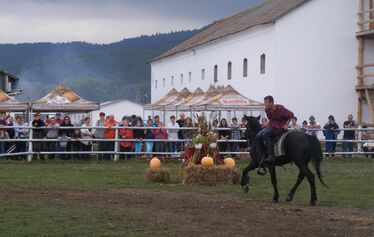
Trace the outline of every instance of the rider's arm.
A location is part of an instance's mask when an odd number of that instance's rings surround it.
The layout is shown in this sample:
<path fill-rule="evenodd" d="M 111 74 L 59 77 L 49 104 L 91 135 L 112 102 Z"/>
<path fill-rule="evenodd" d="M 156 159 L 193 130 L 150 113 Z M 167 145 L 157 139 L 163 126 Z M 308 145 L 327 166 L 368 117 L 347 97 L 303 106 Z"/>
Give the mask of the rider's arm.
<path fill-rule="evenodd" d="M 287 121 L 284 125 L 283 128 L 287 129 L 289 125 L 290 121 L 291 123 L 292 118 L 288 120 Z"/>

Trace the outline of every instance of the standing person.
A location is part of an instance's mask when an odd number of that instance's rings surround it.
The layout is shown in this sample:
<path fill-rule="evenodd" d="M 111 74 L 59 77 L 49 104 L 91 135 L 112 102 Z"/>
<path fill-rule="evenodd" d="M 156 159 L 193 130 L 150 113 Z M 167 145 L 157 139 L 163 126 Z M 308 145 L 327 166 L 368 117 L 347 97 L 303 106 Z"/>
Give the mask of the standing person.
<path fill-rule="evenodd" d="M 105 113 L 103 112 L 101 112 L 99 113 L 100 119 L 96 121 L 96 127 L 104 127 L 105 125 Z M 98 139 L 105 139 L 104 129 L 102 128 L 96 128 L 96 132 L 95 137 Z M 98 151 L 105 151 L 105 141 L 98 141 Z M 103 155 L 102 153 L 98 155 L 99 159 L 100 160 L 104 160 L 104 153 Z"/>
<path fill-rule="evenodd" d="M 83 123 L 82 127 L 85 127 L 81 129 L 82 139 L 91 139 L 94 137 L 95 131 L 91 126 L 91 122 L 90 117 L 89 118 L 88 116 L 84 118 L 84 125 Z M 87 152 L 92 152 L 92 141 L 83 140 L 81 141 L 82 145 L 82 151 Z M 90 156 L 90 154 L 83 154 L 82 156 L 84 160 L 89 160 Z"/>
<path fill-rule="evenodd" d="M 6 133 L 6 129 L 1 127 L 7 126 L 6 115 L 5 113 L 1 112 L 0 113 L 0 139 L 6 139 L 8 138 L 8 134 Z M 7 142 L 0 140 L 0 154 L 4 154 L 5 152 L 5 143 Z M 4 157 L 0 157 L 0 159 L 2 158 Z"/>
<path fill-rule="evenodd" d="M 71 150 L 75 152 L 79 152 L 82 151 L 82 144 L 80 140 L 82 138 L 81 129 L 75 128 L 71 137 Z M 79 159 L 81 159 L 82 155 L 80 154 L 73 155 Z"/>
<path fill-rule="evenodd" d="M 134 138 L 132 129 L 128 129 L 130 123 L 129 118 L 124 117 L 122 122 L 123 124 L 119 131 L 119 135 L 121 139 L 132 139 Z M 132 150 L 133 142 L 131 141 L 121 141 L 120 144 L 120 152 L 131 152 Z M 132 159 L 132 155 L 130 154 L 121 154 L 120 157 L 120 159 L 126 159 L 130 160 Z"/>
<path fill-rule="evenodd" d="M 37 155 L 35 153 L 39 152 L 43 152 L 45 149 L 44 142 L 40 141 L 34 141 L 36 142 L 32 142 L 34 155 L 33 156 L 34 159 L 37 159 Z M 32 126 L 36 128 L 40 128 L 45 127 L 46 124 L 42 121 L 40 117 L 40 113 L 36 113 L 34 116 L 34 119 L 31 124 L 32 124 Z M 45 130 L 43 129 L 33 129 L 32 138 L 35 139 L 40 139 L 44 138 Z M 44 154 L 39 154 L 39 158 L 42 160 L 46 159 L 45 158 Z"/>
<path fill-rule="evenodd" d="M 230 126 L 231 129 L 230 134 L 230 139 L 233 140 L 239 140 L 241 139 L 241 135 L 240 126 L 236 117 L 233 117 L 232 119 L 232 123 Z M 231 142 L 230 145 L 230 151 L 233 152 L 237 152 L 238 146 L 238 142 Z M 236 154 L 231 154 L 232 157 L 236 157 Z"/>
<path fill-rule="evenodd" d="M 301 127 L 301 131 L 305 133 L 307 132 L 308 127 L 308 123 L 305 119 L 302 123 Z"/>
<path fill-rule="evenodd" d="M 59 112 L 55 114 L 55 118 L 56 124 L 57 122 L 60 126 L 63 122 L 63 120 L 61 118 L 61 113 Z"/>
<path fill-rule="evenodd" d="M 178 123 L 176 123 L 174 114 L 170 118 L 170 122 L 168 123 L 166 127 L 168 128 L 167 133 L 168 133 L 169 145 L 169 152 L 177 152 L 178 136 L 179 129 L 178 131 L 179 126 Z M 172 140 L 174 141 L 169 141 Z"/>
<path fill-rule="evenodd" d="M 7 132 L 5 128 L 3 127 L 7 126 L 5 120 L 1 119 L 0 120 L 0 155 L 4 154 L 5 154 L 6 150 L 5 149 L 5 143 L 6 143 L 5 141 L 1 141 L 1 140 L 6 139 L 10 138 L 9 137 Z M 0 159 L 2 159 L 5 157 L 1 156 L 0 157 Z"/>
<path fill-rule="evenodd" d="M 7 122 L 7 126 L 11 127 L 6 129 L 6 130 L 8 134 L 9 139 L 15 139 L 15 130 L 13 126 L 14 126 L 14 121 L 13 117 L 9 116 L 8 115 Z M 10 141 L 6 142 L 6 149 L 5 147 L 6 153 L 11 153 L 16 149 L 15 142 L 13 141 Z"/>
<path fill-rule="evenodd" d="M 343 123 L 343 127 L 346 128 L 357 128 L 358 126 L 356 121 L 354 120 L 353 119 L 353 115 L 351 114 L 348 115 L 348 120 Z M 343 136 L 343 140 L 354 140 L 356 139 L 355 132 L 354 130 L 345 130 Z M 353 142 L 343 142 L 343 152 L 353 152 L 353 148 L 354 144 Z M 350 155 L 349 153 L 349 157 L 352 157 L 351 153 Z"/>
<path fill-rule="evenodd" d="M 136 153 L 142 152 L 143 140 L 145 136 L 145 130 L 140 127 L 142 127 L 142 123 L 140 119 L 134 120 L 136 129 L 135 128 L 133 132 L 134 134 L 134 139 L 138 140 L 135 143 L 135 147 L 134 149 Z M 138 158 L 141 156 L 138 154 L 136 154 L 136 157 Z"/>
<path fill-rule="evenodd" d="M 115 139 L 115 130 L 116 129 L 112 128 L 117 126 L 117 122 L 115 121 L 113 113 L 108 116 L 108 120 L 106 120 L 104 124 L 106 128 L 104 129 L 105 139 Z M 105 141 L 104 150 L 105 151 L 109 151 L 114 152 L 115 145 L 115 141 Z M 113 154 L 105 154 L 104 157 L 104 159 L 109 160 L 113 157 Z"/>
<path fill-rule="evenodd" d="M 323 133 L 325 137 L 326 140 L 334 140 L 336 139 L 338 134 L 339 134 L 339 127 L 337 123 L 335 121 L 334 116 L 330 115 L 328 118 L 328 122 L 324 125 L 323 129 L 324 129 Z M 326 142 L 326 152 L 330 153 L 334 153 L 336 149 L 336 142 Z M 329 156 L 328 154 L 327 157 Z M 333 154 L 332 156 L 334 156 Z"/>
<path fill-rule="evenodd" d="M 65 116 L 63 119 L 61 125 L 60 123 L 60 128 L 63 127 L 71 127 L 71 129 L 60 129 L 60 136 L 62 136 L 62 132 L 64 131 L 65 132 L 65 136 L 71 138 L 73 134 L 74 130 L 73 128 L 74 126 L 71 122 L 71 120 L 69 116 Z M 70 152 L 71 150 L 71 142 L 69 139 L 66 143 L 66 151 Z M 72 154 L 67 154 L 69 155 L 65 156 L 65 160 L 67 156 L 67 158 L 70 159 L 72 158 Z"/>
<path fill-rule="evenodd" d="M 247 121 L 244 116 L 243 118 L 242 116 L 240 127 L 241 128 L 240 133 L 240 140 L 245 140 L 245 142 L 240 142 L 239 145 L 239 151 L 242 152 L 246 152 L 248 147 L 248 143 L 247 141 L 248 139 L 246 129 L 246 125 Z M 242 157 L 245 155 L 241 156 Z"/>
<path fill-rule="evenodd" d="M 157 114 L 154 118 L 153 126 L 156 127 L 158 127 L 160 120 L 160 118 Z"/>
<path fill-rule="evenodd" d="M 185 115 L 182 111 L 180 114 L 180 119 L 179 119 L 176 121 L 178 124 L 180 128 L 184 127 L 185 121 Z M 183 140 L 184 138 L 182 131 L 184 130 L 179 130 L 178 133 L 178 139 Z M 183 144 L 183 142 L 179 142 L 177 145 L 178 152 L 182 150 L 184 142 Z"/>
<path fill-rule="evenodd" d="M 154 129 L 155 139 L 167 139 L 167 132 L 165 128 L 164 129 L 164 125 L 160 120 L 158 123 L 158 129 Z M 164 152 L 165 150 L 165 144 L 167 144 L 166 141 L 157 141 L 159 142 L 155 142 L 155 152 Z M 162 154 L 158 154 L 156 155 L 160 155 Z"/>
<path fill-rule="evenodd" d="M 18 139 L 27 139 L 29 135 L 29 129 L 25 128 L 21 128 L 28 126 L 28 123 L 23 121 L 23 117 L 19 115 L 16 116 L 15 133 L 15 137 Z M 16 144 L 16 148 L 15 152 L 17 153 L 26 152 L 26 148 L 27 142 L 25 141 L 17 141 Z M 17 159 L 26 159 L 26 155 L 21 155 L 17 157 L 19 158 Z"/>
<path fill-rule="evenodd" d="M 315 117 L 312 114 L 309 118 L 309 121 L 307 127 L 309 129 L 321 129 L 321 127 L 320 123 L 316 121 Z M 316 130 L 312 131 L 314 130 L 310 130 L 308 131 L 307 129 L 307 134 L 312 135 L 318 137 L 318 131 Z"/>
<path fill-rule="evenodd" d="M 214 131 L 218 126 L 219 125 L 219 121 L 217 119 L 213 119 L 211 122 L 210 126 L 210 130 L 213 130 Z"/>
<path fill-rule="evenodd" d="M 57 139 L 59 135 L 59 128 L 60 126 L 56 121 L 54 117 L 52 117 L 50 118 L 51 122 L 50 124 L 47 124 L 47 128 L 46 137 L 48 139 Z M 47 141 L 46 143 L 46 147 L 48 152 L 53 152 L 57 151 L 57 145 L 56 141 Z M 50 159 L 54 159 L 55 158 L 55 154 L 48 154 L 48 158 Z"/>
<path fill-rule="evenodd" d="M 219 130 L 218 132 L 219 140 L 228 140 L 230 136 L 230 130 Z M 219 148 L 220 152 L 226 152 L 228 149 L 228 142 L 220 142 L 219 144 Z M 220 121 L 220 125 L 219 128 L 228 128 L 227 120 L 224 118 L 223 117 Z"/>
<path fill-rule="evenodd" d="M 267 151 L 268 157 L 264 159 L 264 162 L 272 163 L 276 162 L 275 161 L 273 146 L 273 137 L 278 131 L 282 130 L 287 130 L 290 121 L 294 118 L 294 114 L 282 105 L 278 104 L 274 104 L 274 98 L 269 95 L 264 98 L 265 111 L 268 119 L 269 120 L 265 128 L 260 131 L 256 136 L 257 139 L 260 145 L 259 147 L 260 149 L 260 154 L 264 152 L 261 149 L 265 148 L 261 145 L 266 145 L 266 149 Z"/>
<path fill-rule="evenodd" d="M 71 139 L 72 138 L 67 136 L 67 132 L 63 130 L 62 130 L 59 132 L 60 136 L 58 137 L 58 141 L 59 140 L 57 144 L 58 150 L 60 152 L 67 152 L 68 150 L 67 151 L 68 145 L 68 141 L 69 143 Z M 59 157 L 60 159 L 64 160 L 68 159 L 69 156 L 66 154 L 60 154 Z"/>
<path fill-rule="evenodd" d="M 152 154 L 148 154 L 153 151 L 154 142 L 152 141 L 147 141 L 145 142 L 147 155 L 148 158 L 152 157 Z M 146 129 L 145 132 L 145 139 L 155 139 L 154 130 L 155 129 Z M 153 120 L 148 118 L 146 127 L 154 127 L 153 124 Z"/>
<path fill-rule="evenodd" d="M 302 131 L 302 129 L 300 125 L 298 124 L 297 123 L 297 117 L 296 117 L 292 119 L 291 118 L 291 122 L 289 126 L 290 129 L 298 131 Z"/>
<path fill-rule="evenodd" d="M 194 136 L 194 132 L 193 128 L 192 119 L 189 117 L 188 116 L 185 120 L 184 127 L 187 128 L 192 128 L 188 130 L 186 129 L 182 130 L 184 140 L 185 139 L 192 140 L 193 136 Z M 192 143 L 191 141 L 187 141 L 183 143 L 185 147 L 190 147 Z"/>
<path fill-rule="evenodd" d="M 268 119 L 265 117 L 264 116 L 261 120 L 261 124 L 260 122 L 261 128 L 263 128 L 267 127 L 268 123 Z"/>

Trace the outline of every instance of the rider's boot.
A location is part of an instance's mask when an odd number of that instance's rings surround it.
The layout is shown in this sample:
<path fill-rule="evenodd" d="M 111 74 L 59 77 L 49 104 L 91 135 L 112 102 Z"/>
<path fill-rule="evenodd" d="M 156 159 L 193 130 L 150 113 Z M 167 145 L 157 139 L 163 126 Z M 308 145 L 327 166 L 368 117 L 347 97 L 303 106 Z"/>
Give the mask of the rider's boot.
<path fill-rule="evenodd" d="M 264 162 L 273 164 L 275 162 L 274 149 L 272 142 L 272 140 L 270 139 L 266 139 L 266 145 L 268 156 L 268 157 L 264 159 Z"/>

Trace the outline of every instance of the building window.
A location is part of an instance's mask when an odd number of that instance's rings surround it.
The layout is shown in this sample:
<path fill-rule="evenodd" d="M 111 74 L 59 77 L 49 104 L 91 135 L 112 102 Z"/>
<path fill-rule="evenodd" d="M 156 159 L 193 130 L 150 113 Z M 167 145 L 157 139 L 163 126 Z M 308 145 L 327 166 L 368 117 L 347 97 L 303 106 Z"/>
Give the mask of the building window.
<path fill-rule="evenodd" d="M 260 67 L 260 74 L 265 74 L 266 64 L 266 58 L 265 54 L 263 54 L 261 55 L 260 64 L 261 64 Z"/>
<path fill-rule="evenodd" d="M 174 86 L 174 76 L 171 76 L 171 86 Z"/>
<path fill-rule="evenodd" d="M 214 82 L 218 82 L 218 67 L 216 64 L 214 67 Z"/>
<path fill-rule="evenodd" d="M 183 84 L 183 74 L 181 74 L 180 77 L 180 83 Z"/>
<path fill-rule="evenodd" d="M 243 61 L 243 77 L 247 77 L 248 75 L 248 61 L 246 57 Z"/>
<path fill-rule="evenodd" d="M 188 77 L 189 82 L 191 83 L 192 81 L 192 72 L 189 72 Z"/>
<path fill-rule="evenodd" d="M 227 69 L 227 79 L 230 80 L 232 79 L 232 63 L 230 62 L 228 62 Z"/>
<path fill-rule="evenodd" d="M 167 79 L 163 78 L 163 85 L 164 89 L 166 85 L 166 80 Z"/>
<path fill-rule="evenodd" d="M 204 80 L 205 78 L 205 69 L 201 69 L 201 79 Z"/>
<path fill-rule="evenodd" d="M 155 80 L 155 89 L 157 89 L 157 82 L 159 81 Z"/>

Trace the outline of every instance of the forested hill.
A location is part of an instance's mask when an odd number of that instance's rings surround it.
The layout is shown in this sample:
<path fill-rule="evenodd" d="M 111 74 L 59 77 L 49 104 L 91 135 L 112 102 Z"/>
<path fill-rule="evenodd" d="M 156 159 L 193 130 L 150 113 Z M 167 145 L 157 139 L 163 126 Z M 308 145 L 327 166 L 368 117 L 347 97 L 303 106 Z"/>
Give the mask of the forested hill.
<path fill-rule="evenodd" d="M 135 101 L 145 103 L 145 94 L 150 95 L 150 68 L 149 61 L 168 49 L 173 47 L 193 35 L 198 30 L 192 30 L 145 36 L 123 40 L 119 42 L 108 44 L 91 44 L 83 42 L 61 43 L 36 43 L 14 44 L 0 44 L 0 68 L 19 76 L 20 80 L 19 89 L 23 89 L 23 94 L 17 98 L 29 101 L 41 98 L 53 88 L 62 83 L 74 90 L 80 95 L 85 98 L 102 102 L 114 99 L 125 98 Z"/>

